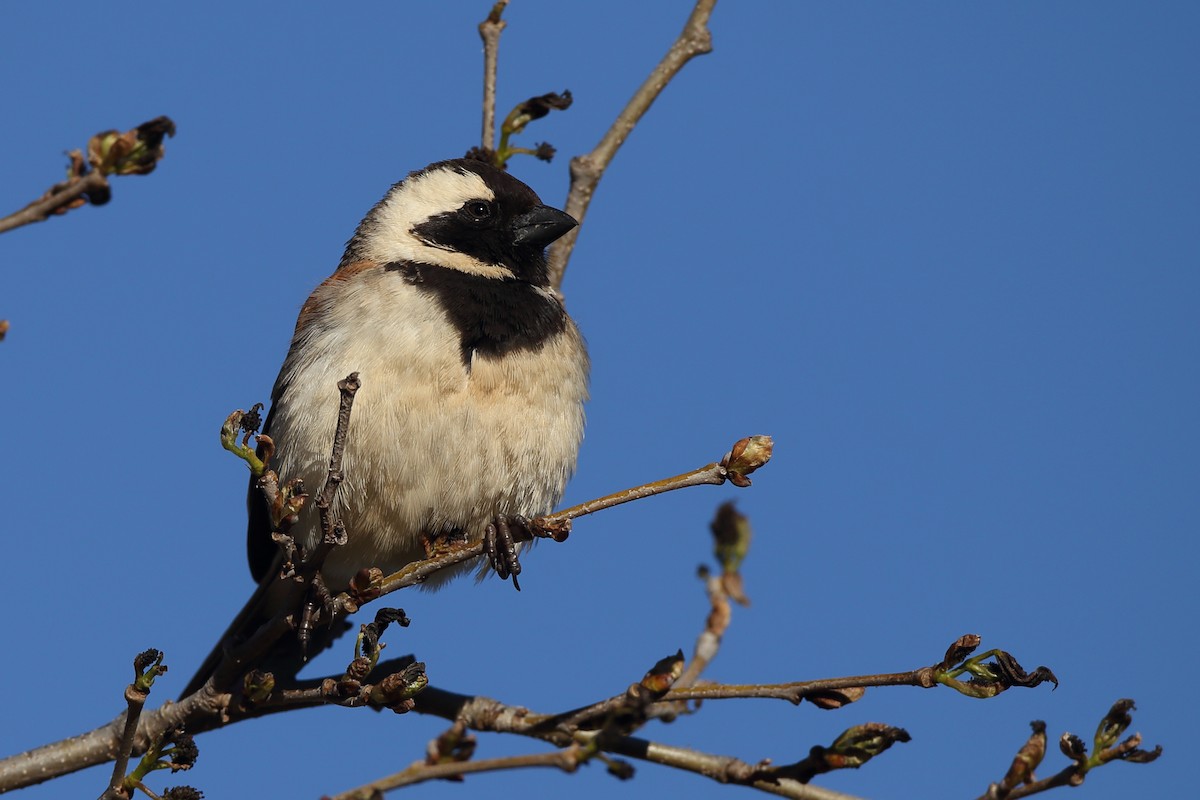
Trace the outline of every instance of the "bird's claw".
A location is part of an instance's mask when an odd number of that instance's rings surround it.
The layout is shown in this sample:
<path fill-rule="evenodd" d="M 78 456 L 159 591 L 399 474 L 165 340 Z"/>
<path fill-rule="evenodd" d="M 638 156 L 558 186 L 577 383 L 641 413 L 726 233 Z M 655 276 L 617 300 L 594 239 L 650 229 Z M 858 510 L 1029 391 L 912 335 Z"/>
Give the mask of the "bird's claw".
<path fill-rule="evenodd" d="M 518 540 L 513 535 L 514 528 L 525 533 L 524 539 L 532 538 L 529 520 L 523 516 L 517 515 L 509 516 L 501 514 L 496 516 L 493 522 L 488 524 L 484 533 L 484 545 L 491 567 L 502 580 L 506 580 L 511 576 L 514 587 L 519 591 L 520 587 L 517 578 L 521 571 L 521 566 L 518 559 Z"/>

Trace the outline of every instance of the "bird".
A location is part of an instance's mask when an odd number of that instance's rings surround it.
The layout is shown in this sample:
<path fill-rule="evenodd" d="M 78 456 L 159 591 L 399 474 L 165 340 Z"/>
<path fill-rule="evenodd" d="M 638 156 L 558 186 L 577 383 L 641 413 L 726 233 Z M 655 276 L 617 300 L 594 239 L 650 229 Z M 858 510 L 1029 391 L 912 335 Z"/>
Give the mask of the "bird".
<path fill-rule="evenodd" d="M 544 248 L 578 225 L 570 215 L 544 204 L 530 187 L 487 160 L 464 158 L 435 162 L 395 183 L 359 223 L 335 271 L 316 287 L 300 309 L 291 344 L 271 393 L 272 404 L 263 429 L 276 446 L 272 464 L 283 482 L 296 477 L 319 490 L 327 476 L 339 402 L 338 381 L 355 371 L 362 382 L 353 404 L 343 456 L 343 480 L 333 500 L 333 511 L 346 526 L 347 543 L 329 551 L 320 572 L 331 592 L 344 590 L 358 571 L 375 566 L 387 575 L 427 556 L 428 542 L 444 537 L 487 542 L 490 557 L 480 570 L 515 580 L 520 567 L 510 529 L 528 527 L 527 519 L 553 510 L 575 468 L 584 430 L 584 404 L 588 397 L 589 359 L 583 337 L 551 283 Z M 282 557 L 260 489 L 251 479 L 247 547 L 251 575 L 260 587 L 185 690 L 185 696 L 202 686 L 231 645 L 247 636 L 271 614 Z M 299 547 L 310 551 L 322 538 L 316 503 L 308 503 L 290 531 Z M 438 584 L 477 565 L 466 562 L 431 576 L 429 583 Z"/>

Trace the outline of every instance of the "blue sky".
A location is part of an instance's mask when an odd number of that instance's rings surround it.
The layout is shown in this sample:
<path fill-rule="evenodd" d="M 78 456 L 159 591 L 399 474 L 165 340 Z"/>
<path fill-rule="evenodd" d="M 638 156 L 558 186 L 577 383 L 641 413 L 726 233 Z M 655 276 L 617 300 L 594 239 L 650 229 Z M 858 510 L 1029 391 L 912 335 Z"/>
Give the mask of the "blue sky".
<path fill-rule="evenodd" d="M 566 545 L 541 544 L 526 560 L 520 595 L 496 581 L 395 598 L 415 621 L 390 648 L 419 654 L 436 684 L 552 712 L 619 692 L 664 654 L 691 646 L 707 612 L 695 565 L 710 560 L 707 524 L 719 502 L 734 496 L 756 529 L 745 575 L 753 607 L 739 611 L 709 678 L 729 682 L 781 681 L 909 669 L 932 663 L 963 632 L 1055 671 L 1063 683 L 976 702 L 944 690 L 878 689 L 836 714 L 764 700 L 709 703 L 697 717 L 645 730 L 647 737 L 754 760 L 794 761 L 851 725 L 876 720 L 906 727 L 914 738 L 860 771 L 826 777 L 822 785 L 875 798 L 974 797 L 1002 775 L 1034 718 L 1087 738 L 1114 699 L 1136 698 L 1135 728 L 1167 751 L 1154 766 L 1115 764 L 1091 775 L 1078 797 L 1166 796 L 1192 784 L 1186 753 L 1193 735 L 1186 664 L 1195 663 L 1199 301 L 1197 7 L 1188 3 L 720 3 L 712 20 L 716 52 L 690 64 L 620 151 L 593 202 L 563 289 L 595 362 L 587 436 L 567 503 L 706 464 L 743 434 L 772 433 L 777 457 L 748 490 L 698 488 L 581 520 Z M 97 131 L 169 114 L 180 128 L 156 174 L 115 181 L 113 203 L 0 236 L 0 315 L 13 325 L 0 351 L 6 581 L 12 606 L 0 672 L 9 683 L 0 748 L 5 754 L 93 728 L 119 713 L 133 655 L 149 645 L 165 650 L 171 669 L 154 698 L 172 698 L 252 589 L 243 558 L 245 469 L 219 449 L 215 432 L 228 411 L 267 399 L 301 301 L 334 266 L 357 221 L 395 179 L 478 143 L 481 3 L 368 3 L 273 10 L 223 2 L 134 13 L 75 1 L 25 5 L 0 29 L 0 69 L 6 80 L 0 211 L 16 210 L 62 174 L 63 154 Z M 537 124 L 522 141 L 549 140 L 561 150 L 556 163 L 515 162 L 512 170 L 554 205 L 565 198 L 568 156 L 588 150 L 674 37 L 689 11 L 685 2 L 580 4 L 514 0 L 501 50 L 500 105 L 570 87 L 576 105 Z M 318 796 L 362 783 L 420 758 L 442 721 L 325 708 L 205 734 L 190 782 L 211 797 Z M 494 792 L 598 799 L 618 790 L 598 764 L 572 777 L 541 772 L 486 775 L 417 791 L 439 799 Z M 744 794 L 697 777 L 641 764 L 628 796 Z M 30 799 L 99 794 L 107 767 L 24 792 Z M 483 736 L 479 757 L 541 750 L 538 742 Z M 1066 763 L 1053 751 L 1042 773 Z"/>

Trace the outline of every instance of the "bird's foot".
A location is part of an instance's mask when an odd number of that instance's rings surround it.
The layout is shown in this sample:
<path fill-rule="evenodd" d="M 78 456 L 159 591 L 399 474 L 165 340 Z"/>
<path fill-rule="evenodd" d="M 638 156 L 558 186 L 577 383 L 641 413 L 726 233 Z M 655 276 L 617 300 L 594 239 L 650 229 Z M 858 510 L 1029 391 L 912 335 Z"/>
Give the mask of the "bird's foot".
<path fill-rule="evenodd" d="M 518 542 L 532 539 L 534 535 L 529 519 L 520 515 L 506 515 L 500 514 L 485 529 L 483 540 L 486 554 L 492 568 L 503 581 L 511 577 L 514 586 L 519 592 L 520 588 L 517 577 L 522 570 L 518 558 Z M 514 531 L 524 535 L 514 536 Z"/>
<path fill-rule="evenodd" d="M 432 558 L 452 552 L 470 544 L 466 531 L 460 528 L 451 528 L 433 533 L 422 531 L 421 536 L 421 542 L 426 558 Z"/>

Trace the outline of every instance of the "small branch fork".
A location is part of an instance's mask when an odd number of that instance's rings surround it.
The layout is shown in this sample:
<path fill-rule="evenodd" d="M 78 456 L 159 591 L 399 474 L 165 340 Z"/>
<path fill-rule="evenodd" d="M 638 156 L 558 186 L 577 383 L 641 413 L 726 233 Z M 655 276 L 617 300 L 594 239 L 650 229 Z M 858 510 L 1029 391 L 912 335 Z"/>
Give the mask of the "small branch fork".
<path fill-rule="evenodd" d="M 134 769 L 126 773 L 138 733 L 140 715 L 156 678 L 167 672 L 167 667 L 162 664 L 163 652 L 149 648 L 134 659 L 135 681 L 126 688 L 125 697 L 128 707 L 123 723 L 123 732 L 115 753 L 113 771 L 108 785 L 99 800 L 129 800 L 137 789 L 153 800 L 158 800 L 159 796 L 145 785 L 144 780 L 150 772 L 167 769 L 173 773 L 190 769 L 194 765 L 198 752 L 193 736 L 178 728 L 165 728 L 144 748 L 142 757 Z M 173 798 L 186 797 L 198 797 L 199 793 L 191 787 L 181 786 L 163 793 Z M 122 721 L 118 718 L 113 725 Z"/>
<path fill-rule="evenodd" d="M 1001 781 L 992 784 L 977 800 L 1014 800 L 1062 786 L 1081 786 L 1090 770 L 1111 762 L 1148 763 L 1155 761 L 1162 754 L 1162 747 L 1158 746 L 1149 751 L 1140 749 L 1142 738 L 1138 732 L 1120 740 L 1132 722 L 1130 713 L 1136 705 L 1132 699 L 1121 699 L 1114 704 L 1099 724 L 1093 738 L 1092 751 L 1089 755 L 1087 746 L 1080 737 L 1068 732 L 1060 736 L 1059 749 L 1072 763 L 1054 775 L 1038 780 L 1034 772 L 1041 764 L 1046 752 L 1046 724 L 1039 720 L 1031 722 L 1032 734 L 1016 755 L 1007 773 Z"/>
<path fill-rule="evenodd" d="M 125 695 L 127 706 L 122 734 L 118 747 L 109 786 L 101 796 L 101 800 L 115 800 L 128 796 L 125 790 L 125 780 L 129 759 L 133 749 L 138 726 L 138 722 L 154 679 L 166 670 L 161 665 L 163 657 L 161 651 L 147 650 L 135 659 L 135 681 L 126 688 Z"/>

